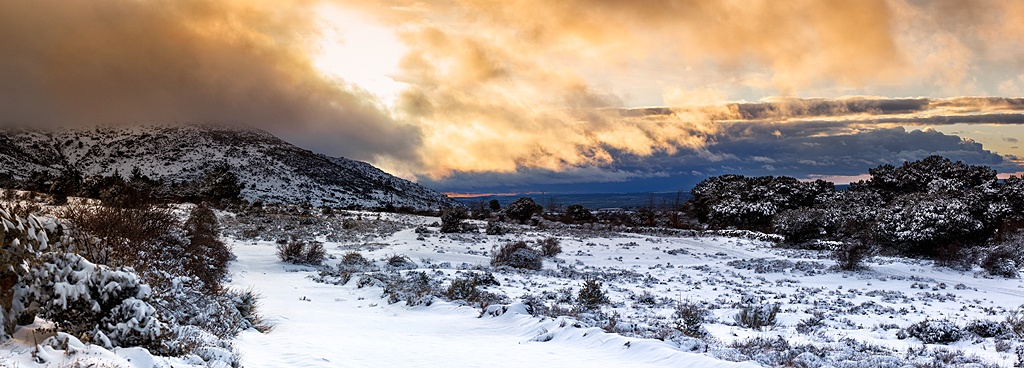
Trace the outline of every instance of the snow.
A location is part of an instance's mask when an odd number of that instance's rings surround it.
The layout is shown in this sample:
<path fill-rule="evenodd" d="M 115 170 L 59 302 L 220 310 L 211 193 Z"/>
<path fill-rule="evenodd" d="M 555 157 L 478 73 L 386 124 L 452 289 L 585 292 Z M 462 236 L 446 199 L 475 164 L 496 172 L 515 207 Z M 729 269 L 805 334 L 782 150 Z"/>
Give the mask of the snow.
<path fill-rule="evenodd" d="M 997 366 L 1014 366 L 1024 345 L 1017 337 L 984 338 L 964 332 L 967 337 L 948 344 L 924 344 L 919 338 L 900 336 L 903 329 L 929 319 L 941 328 L 951 323 L 961 328 L 974 321 L 1002 321 L 1024 302 L 1024 280 L 989 278 L 979 268 L 963 271 L 935 266 L 931 261 L 878 257 L 866 262 L 866 271 L 838 271 L 826 252 L 773 248 L 769 242 L 711 234 L 705 236 L 626 233 L 549 225 L 544 229 L 506 224 L 512 232 L 499 236 L 437 233 L 437 227 L 424 226 L 438 221 L 436 217 L 384 214 L 347 214 L 358 226 L 315 235 L 328 252 L 328 263 L 336 265 L 344 254 L 356 250 L 381 268 L 392 255 L 409 256 L 416 268 L 399 272 L 426 272 L 444 285 L 465 272 L 492 272 L 501 285 L 485 287 L 488 292 L 506 295 L 509 301 L 481 308 L 439 299 L 428 305 L 389 304 L 380 287 L 357 287 L 357 278 L 342 285 L 314 281 L 320 268 L 279 262 L 273 241 L 227 238 L 238 260 L 232 262 L 230 288 L 253 289 L 261 295 L 258 312 L 275 327 L 270 332 L 244 331 L 233 341 L 245 367 L 513 366 L 534 367 L 597 366 L 661 367 L 755 367 L 771 350 L 757 356 L 758 347 L 746 348 L 752 341 L 771 342 L 780 337 L 795 349 L 810 346 L 828 351 L 824 356 L 805 351 L 794 352 L 787 362 L 800 366 L 890 366 L 894 364 L 930 365 L 940 353 Z M 139 348 L 106 349 L 65 336 L 63 342 L 49 341 L 38 348 L 26 331 L 43 330 L 45 322 L 37 319 L 37 326 L 21 327 L 13 340 L 0 344 L 0 366 L 15 365 L 20 367 L 67 366 L 74 361 L 121 367 L 183 367 L 203 364 L 181 358 L 156 357 Z M 592 312 L 574 316 L 531 314 L 521 298 L 533 297 L 568 310 L 572 303 L 556 301 L 561 297 L 572 299 L 581 288 L 584 276 L 599 278 L 610 303 L 600 307 L 604 317 L 614 315 L 619 328 L 594 323 Z M 522 240 L 532 243 L 548 237 L 558 237 L 564 253 L 544 260 L 541 272 L 490 268 L 489 253 L 494 246 Z M 675 324 L 674 307 L 681 301 L 698 304 L 709 312 L 702 325 L 709 335 L 702 340 L 673 334 L 659 341 L 656 333 Z M 779 305 L 776 323 L 761 330 L 739 326 L 734 318 L 745 306 Z M 740 236 L 758 239 L 757 233 L 735 233 Z M 226 349 L 209 354 L 231 354 Z"/>
<path fill-rule="evenodd" d="M 239 259 L 234 266 L 234 286 L 255 288 L 263 295 L 261 313 L 277 326 L 272 332 L 265 334 L 254 331 L 243 332 L 236 341 L 245 367 L 425 366 L 441 364 L 452 367 L 504 366 L 549 367 L 582 366 L 684 367 L 688 366 L 721 367 L 743 366 L 681 351 L 661 342 L 644 341 L 624 346 L 628 339 L 595 329 L 563 329 L 548 342 L 536 342 L 533 338 L 557 327 L 554 322 L 519 313 L 506 313 L 498 317 L 481 317 L 478 309 L 441 302 L 428 306 L 406 307 L 404 303 L 388 304 L 380 298 L 380 289 L 357 289 L 353 283 L 341 286 L 315 283 L 309 279 L 312 270 L 283 264 L 276 259 L 272 242 L 261 242 L 256 244 L 236 243 L 232 247 Z"/>

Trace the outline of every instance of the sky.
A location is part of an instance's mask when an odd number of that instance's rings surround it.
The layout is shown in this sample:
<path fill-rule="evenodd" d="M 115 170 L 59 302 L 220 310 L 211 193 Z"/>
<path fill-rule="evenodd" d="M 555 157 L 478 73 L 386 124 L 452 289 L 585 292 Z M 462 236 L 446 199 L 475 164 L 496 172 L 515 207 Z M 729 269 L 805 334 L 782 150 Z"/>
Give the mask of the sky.
<path fill-rule="evenodd" d="M 934 154 L 1011 173 L 1023 171 L 1024 102 L 1024 1 L 805 0 L 637 1 L 587 0 L 410 0 L 374 1 L 330 0 L 33 0 L 0 1 L 0 123 L 11 126 L 48 127 L 118 124 L 222 123 L 252 125 L 312 151 L 366 161 L 394 174 L 449 193 L 684 191 L 711 174 L 780 175 L 847 182 L 881 164 L 897 164 Z"/>

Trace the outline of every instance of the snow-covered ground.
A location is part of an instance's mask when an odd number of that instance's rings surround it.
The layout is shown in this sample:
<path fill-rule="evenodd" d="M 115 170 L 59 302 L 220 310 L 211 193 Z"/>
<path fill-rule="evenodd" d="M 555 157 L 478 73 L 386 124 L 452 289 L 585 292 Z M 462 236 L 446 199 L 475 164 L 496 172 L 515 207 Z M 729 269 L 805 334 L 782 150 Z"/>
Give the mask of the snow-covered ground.
<path fill-rule="evenodd" d="M 515 227 L 508 235 L 441 234 L 430 217 L 364 214 L 352 229 L 319 235 L 329 254 L 328 264 L 335 265 L 348 252 L 359 252 L 385 272 L 424 272 L 444 287 L 459 275 L 492 273 L 500 284 L 485 290 L 508 298 L 483 310 L 460 301 L 437 300 L 429 305 L 389 304 L 380 287 L 358 287 L 358 275 L 346 283 L 317 282 L 320 268 L 279 262 L 274 242 L 228 238 L 238 259 L 232 263 L 230 287 L 251 288 L 262 295 L 260 314 L 276 327 L 268 333 L 246 330 L 234 341 L 246 367 L 515 366 L 537 367 L 594 366 L 679 367 L 784 365 L 799 366 L 879 366 L 924 365 L 1009 367 L 1019 364 L 1024 345 L 1011 331 L 992 338 L 966 333 L 950 344 L 923 344 L 919 338 L 903 336 L 902 329 L 925 320 L 952 322 L 962 331 L 979 321 L 1001 322 L 1024 302 L 1024 283 L 1019 279 L 986 278 L 979 270 L 963 271 L 933 267 L 932 262 L 880 257 L 867 263 L 868 269 L 855 272 L 837 271 L 825 252 L 776 249 L 770 243 L 731 237 L 639 234 L 556 227 L 545 229 Z M 187 366 L 191 361 L 150 356 L 139 348 L 107 350 L 70 341 L 65 351 L 41 346 L 23 335 L 0 346 L 0 367 L 73 366 Z M 545 260 L 541 272 L 490 268 L 491 247 L 519 240 L 532 242 L 549 237 L 558 237 L 564 252 Z M 584 277 L 597 278 L 610 301 L 598 311 L 573 311 Z M 741 326 L 734 317 L 746 306 L 779 305 L 777 323 L 760 330 Z M 679 334 L 676 307 L 683 302 L 707 311 L 702 327 L 708 334 L 695 338 Z M 406 255 L 417 264 L 410 269 L 387 269 L 385 259 L 395 255 Z M 523 299 L 546 308 L 532 316 Z"/>
<path fill-rule="evenodd" d="M 407 229 L 373 240 L 324 243 L 335 262 L 345 253 L 357 251 L 380 265 L 391 255 L 406 255 L 417 263 L 417 268 L 444 282 L 467 272 L 492 271 L 501 284 L 486 290 L 510 297 L 511 311 L 495 316 L 456 301 L 408 307 L 403 301 L 392 305 L 381 299 L 381 288 L 357 288 L 356 278 L 344 285 L 313 282 L 316 269 L 278 262 L 273 242 L 235 241 L 234 286 L 254 288 L 264 296 L 262 314 L 278 326 L 271 333 L 244 332 L 236 342 L 246 366 L 422 366 L 442 364 L 452 366 L 707 366 L 736 364 L 725 361 L 753 358 L 742 346 L 756 337 L 768 341 L 782 337 L 794 351 L 812 346 L 829 351 L 825 360 L 805 354 L 789 361 L 810 364 L 880 364 L 890 355 L 904 362 L 929 362 L 937 353 L 945 363 L 964 362 L 1011 366 L 1019 359 L 1015 351 L 1023 345 L 1016 339 L 968 337 L 949 345 L 925 344 L 913 337 L 900 338 L 900 329 L 925 320 L 949 320 L 961 327 L 979 320 L 1001 321 L 1024 302 L 1024 284 L 1018 279 L 982 278 L 981 273 L 933 267 L 930 262 L 877 257 L 864 272 L 835 271 L 826 253 L 775 249 L 768 243 L 728 237 L 659 236 L 621 233 L 595 233 L 592 237 L 580 229 L 540 231 L 522 228 L 509 235 L 458 234 L 416 233 L 414 225 L 437 221 L 431 218 L 404 217 Z M 559 237 L 564 252 L 544 261 L 544 271 L 493 270 L 488 265 L 491 246 L 514 240 L 535 240 L 550 236 Z M 582 284 L 582 274 L 600 279 L 611 303 L 602 307 L 600 316 L 530 316 L 518 301 L 526 295 L 569 309 Z M 701 305 L 710 312 L 703 326 L 711 334 L 701 340 L 677 337 L 658 340 L 658 331 L 674 325 L 673 310 L 680 299 Z M 777 323 L 761 331 L 736 325 L 735 316 L 745 304 L 779 304 Z M 605 330 L 578 321 L 601 322 Z"/>

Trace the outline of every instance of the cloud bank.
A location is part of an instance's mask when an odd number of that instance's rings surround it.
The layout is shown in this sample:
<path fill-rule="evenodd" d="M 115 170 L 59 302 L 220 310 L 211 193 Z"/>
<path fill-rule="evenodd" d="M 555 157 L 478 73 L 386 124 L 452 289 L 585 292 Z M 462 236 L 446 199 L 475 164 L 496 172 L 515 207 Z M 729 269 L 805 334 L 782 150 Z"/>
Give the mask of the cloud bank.
<path fill-rule="evenodd" d="M 926 151 L 994 163 L 1000 156 L 953 135 L 903 128 L 961 124 L 1021 124 L 1021 99 L 959 96 L 1024 95 L 1024 3 L 1016 1 L 917 1 L 885 0 L 829 1 L 797 0 L 561 1 L 397 0 L 368 2 L 347 0 L 198 0 L 164 1 L 109 0 L 75 1 L 0 1 L 0 104 L 0 120 L 12 125 L 117 124 L 188 122 L 240 123 L 255 126 L 317 151 L 369 161 L 391 171 L 443 187 L 465 188 L 490 182 L 571 184 L 581 182 L 617 183 L 660 180 L 726 168 L 833 175 L 848 171 L 840 166 L 897 161 Z M 327 26 L 318 13 L 326 2 L 392 31 L 404 47 L 396 74 L 385 76 L 406 86 L 391 104 L 352 82 L 329 76 L 315 66 Z M 928 96 L 919 98 L 843 97 L 847 95 Z M 843 144 L 872 154 L 841 151 Z"/>

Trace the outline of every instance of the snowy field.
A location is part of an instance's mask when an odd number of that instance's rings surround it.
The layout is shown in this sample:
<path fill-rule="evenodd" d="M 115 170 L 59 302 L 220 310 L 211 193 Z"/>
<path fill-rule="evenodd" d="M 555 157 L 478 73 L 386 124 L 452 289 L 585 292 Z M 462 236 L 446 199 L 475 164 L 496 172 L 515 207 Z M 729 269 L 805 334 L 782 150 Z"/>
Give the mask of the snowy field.
<path fill-rule="evenodd" d="M 1024 302 L 1024 283 L 1019 279 L 986 278 L 980 270 L 962 271 L 934 267 L 929 261 L 874 257 L 861 272 L 837 271 L 825 252 L 776 249 L 771 243 L 734 237 L 623 233 L 548 224 L 546 229 L 510 226 L 506 235 L 440 234 L 434 217 L 364 214 L 348 229 L 309 230 L 327 249 L 329 271 L 355 251 L 373 263 L 347 281 L 323 268 L 280 262 L 274 241 L 240 238 L 241 231 L 226 231 L 237 260 L 231 264 L 231 288 L 252 288 L 262 296 L 260 314 L 276 327 L 268 333 L 246 330 L 234 341 L 245 367 L 382 367 L 386 366 L 517 367 L 615 366 L 643 367 L 824 366 L 849 367 L 951 366 L 1019 367 L 1024 344 L 1005 322 Z M 189 366 L 190 362 L 174 358 L 152 357 L 139 348 L 106 350 L 70 339 L 61 349 L 34 346 L 41 340 L 22 331 L 17 338 L 0 346 L 0 367 L 123 367 Z M 550 236 L 558 239 L 563 252 L 544 259 L 542 271 L 490 267 L 492 247 L 520 240 L 533 244 Z M 385 275 L 412 275 L 421 272 L 430 279 L 431 290 L 410 306 L 403 297 L 391 304 L 378 281 Z M 492 302 L 465 302 L 440 295 L 455 279 L 492 274 L 499 285 L 481 286 Z M 594 309 L 581 309 L 578 296 L 586 278 L 597 280 L 608 300 Z M 774 321 L 759 329 L 746 326 L 735 318 L 743 310 L 768 310 L 778 306 Z M 697 312 L 697 323 L 682 321 L 681 305 Z M 390 266 L 387 260 L 403 256 L 412 263 Z M 906 333 L 915 323 L 927 327 L 918 335 Z M 938 341 L 925 345 L 919 336 Z"/>
<path fill-rule="evenodd" d="M 506 296 L 506 308 L 491 304 L 486 313 L 461 301 L 441 301 L 410 307 L 403 301 L 388 305 L 379 287 L 358 287 L 357 276 L 345 284 L 327 277 L 316 283 L 318 269 L 279 262 L 272 241 L 234 241 L 238 261 L 233 267 L 233 286 L 254 288 L 264 296 L 262 314 L 277 326 L 272 333 L 244 332 L 236 342 L 246 366 L 526 366 L 714 366 L 719 365 L 890 366 L 930 364 L 1008 366 L 1016 364 L 1022 343 L 1013 335 L 983 337 L 964 332 L 957 342 L 926 344 L 900 330 L 925 320 L 954 323 L 958 331 L 986 321 L 1001 322 L 1024 302 L 1024 284 L 1018 279 L 984 278 L 981 272 L 934 268 L 929 261 L 877 258 L 867 264 L 868 270 L 853 272 L 837 271 L 825 252 L 773 249 L 770 243 L 727 237 L 662 236 L 589 231 L 576 228 L 537 230 L 522 226 L 505 235 L 443 234 L 428 225 L 438 219 L 402 216 L 390 222 L 399 231 L 333 243 L 322 238 L 334 264 L 346 253 L 357 252 L 375 262 L 380 272 L 425 272 L 443 287 L 462 274 L 491 272 L 501 285 L 485 287 L 488 292 Z M 545 261 L 541 272 L 489 267 L 491 247 L 516 240 L 536 241 L 553 235 L 559 239 L 564 252 Z M 596 311 L 577 313 L 572 310 L 584 276 L 599 279 L 610 302 Z M 678 334 L 676 309 L 681 300 L 708 310 L 702 325 L 707 334 L 698 338 Z M 740 326 L 735 317 L 747 305 L 779 305 L 776 323 L 761 330 Z M 385 260 L 396 255 L 405 255 L 415 263 L 390 271 Z M 524 299 L 547 310 L 529 315 Z"/>

